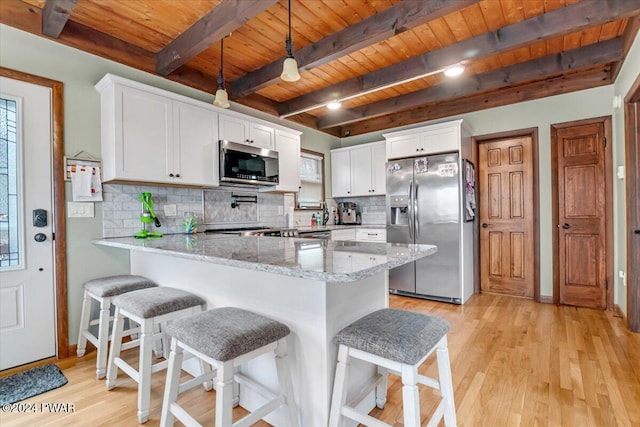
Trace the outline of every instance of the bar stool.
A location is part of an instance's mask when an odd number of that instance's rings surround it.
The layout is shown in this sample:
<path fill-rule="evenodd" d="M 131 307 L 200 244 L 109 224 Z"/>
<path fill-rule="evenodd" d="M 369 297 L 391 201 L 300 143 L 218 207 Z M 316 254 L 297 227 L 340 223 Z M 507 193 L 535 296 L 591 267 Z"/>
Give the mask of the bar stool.
<path fill-rule="evenodd" d="M 168 363 L 167 359 L 152 365 L 152 349 L 154 341 L 158 336 L 162 339 L 164 346 L 164 356 L 168 354 L 167 338 L 164 334 L 167 322 L 176 319 L 194 314 L 203 310 L 206 303 L 203 299 L 193 294 L 178 289 L 167 287 L 160 287 L 151 289 L 143 289 L 123 294 L 113 299 L 112 303 L 116 307 L 111 346 L 107 371 L 107 389 L 111 390 L 120 384 L 116 383 L 118 367 L 138 383 L 138 423 L 145 423 L 149 417 L 151 382 L 151 374 L 166 368 Z M 120 357 L 122 348 L 123 326 L 125 318 L 131 319 L 140 325 L 140 346 L 138 371 Z"/>
<path fill-rule="evenodd" d="M 287 410 L 287 424 L 292 427 L 298 427 L 298 414 L 294 398 L 286 345 L 286 337 L 290 334 L 290 330 L 286 325 L 250 311 L 231 307 L 225 307 L 211 310 L 171 322 L 168 326 L 168 334 L 172 336 L 171 347 L 160 426 L 164 427 L 173 426 L 174 416 L 187 426 L 199 426 L 201 425 L 176 402 L 178 394 L 183 391 L 183 386 L 179 384 L 180 370 L 184 350 L 216 368 L 214 372 L 205 373 L 191 381 L 200 382 L 216 378 L 216 398 L 215 427 L 249 426 L 281 406 L 285 406 Z M 236 368 L 241 364 L 271 351 L 275 352 L 276 367 L 280 391 L 276 395 L 261 385 L 241 374 Z M 259 408 L 232 425 L 233 389 L 234 380 L 242 386 L 248 387 L 270 400 Z"/>
<path fill-rule="evenodd" d="M 155 282 L 142 276 L 128 275 L 119 275 L 93 279 L 84 284 L 84 296 L 80 322 L 79 334 L 77 346 L 77 358 L 85 355 L 87 339 L 97 348 L 96 367 L 96 374 L 98 379 L 104 378 L 106 373 L 108 342 L 110 321 L 114 318 L 110 317 L 111 302 L 114 297 L 124 293 L 158 286 Z M 100 313 L 98 319 L 91 319 L 92 300 L 98 301 L 100 308 Z M 96 337 L 88 328 L 98 324 L 98 333 Z M 127 331 L 128 336 L 135 331 Z"/>
<path fill-rule="evenodd" d="M 342 425 L 343 416 L 366 425 L 379 427 L 388 425 L 366 414 L 356 411 L 355 407 L 375 388 L 376 404 L 381 410 L 386 402 L 387 386 L 387 373 L 393 373 L 402 377 L 404 427 L 420 427 L 420 406 L 418 388 L 418 383 L 440 390 L 442 399 L 427 425 L 436 426 L 443 417 L 446 426 L 456 426 L 456 419 L 454 399 L 446 336 L 450 325 L 443 319 L 418 313 L 393 309 L 381 309 L 362 318 L 348 326 L 336 335 L 335 341 L 339 346 L 329 423 L 329 427 L 337 427 Z M 378 366 L 378 376 L 359 394 L 363 399 L 346 405 L 348 370 L 350 358 L 360 359 Z M 419 367 L 434 350 L 436 350 L 439 380 L 420 375 L 417 371 Z"/>

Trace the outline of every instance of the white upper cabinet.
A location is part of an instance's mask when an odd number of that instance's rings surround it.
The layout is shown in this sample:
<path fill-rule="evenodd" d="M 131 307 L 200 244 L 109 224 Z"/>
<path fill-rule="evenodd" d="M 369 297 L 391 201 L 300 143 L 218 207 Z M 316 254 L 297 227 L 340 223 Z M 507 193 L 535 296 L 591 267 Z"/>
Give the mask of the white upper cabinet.
<path fill-rule="evenodd" d="M 338 197 L 381 195 L 386 193 L 385 174 L 385 165 L 386 159 L 384 142 L 366 144 L 331 151 L 332 191 L 332 197 Z"/>
<path fill-rule="evenodd" d="M 107 74 L 96 86 L 101 94 L 101 132 L 104 181 L 116 180 L 206 186 L 218 185 L 217 164 L 214 160 L 217 137 L 217 112 L 206 104 L 197 101 L 185 102 L 158 93 L 159 89 L 145 90 L 146 86 Z"/>
<path fill-rule="evenodd" d="M 213 186 L 219 183 L 218 169 L 217 154 L 218 126 L 217 113 L 206 108 L 185 103 L 174 101 L 174 135 L 173 172 L 175 180 L 185 184 Z"/>
<path fill-rule="evenodd" d="M 276 187 L 276 191 L 283 192 L 298 192 L 300 185 L 300 133 L 293 131 L 283 131 L 276 128 L 275 135 L 276 149 L 279 155 L 279 183 Z"/>
<path fill-rule="evenodd" d="M 332 197 L 347 197 L 352 196 L 351 185 L 351 150 L 347 149 L 331 150 L 331 167 L 332 189 Z"/>
<path fill-rule="evenodd" d="M 254 145 L 271 150 L 275 150 L 275 129 L 265 124 L 255 122 L 242 117 L 226 114 L 219 114 L 219 139 L 239 143 L 250 145 Z"/>
<path fill-rule="evenodd" d="M 386 138 L 386 153 L 387 159 L 393 159 L 457 151 L 461 150 L 461 143 L 463 136 L 469 133 L 461 119 L 453 121 L 442 123 L 386 134 L 382 135 Z"/>

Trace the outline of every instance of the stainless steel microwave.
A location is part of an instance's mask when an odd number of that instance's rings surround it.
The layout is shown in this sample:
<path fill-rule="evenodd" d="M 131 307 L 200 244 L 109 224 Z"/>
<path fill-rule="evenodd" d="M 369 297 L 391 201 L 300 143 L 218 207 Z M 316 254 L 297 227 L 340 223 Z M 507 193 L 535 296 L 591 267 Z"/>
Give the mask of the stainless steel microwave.
<path fill-rule="evenodd" d="M 224 140 L 219 140 L 220 180 L 221 184 L 236 184 L 256 186 L 273 186 L 278 184 L 279 180 L 279 169 L 278 152 L 254 146 L 247 145 Z"/>

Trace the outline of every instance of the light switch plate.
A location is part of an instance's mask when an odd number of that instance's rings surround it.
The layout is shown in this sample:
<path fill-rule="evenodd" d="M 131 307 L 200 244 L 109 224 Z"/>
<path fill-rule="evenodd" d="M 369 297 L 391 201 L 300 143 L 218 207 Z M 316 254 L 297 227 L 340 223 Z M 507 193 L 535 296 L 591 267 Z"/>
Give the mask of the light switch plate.
<path fill-rule="evenodd" d="M 166 204 L 168 205 L 164 205 L 164 213 L 165 217 L 176 217 L 177 215 L 177 208 L 176 204 Z"/>
<path fill-rule="evenodd" d="M 623 165 L 621 165 L 617 167 L 617 178 L 621 180 L 625 179 L 625 166 Z"/>
<path fill-rule="evenodd" d="M 67 202 L 67 218 L 94 218 L 94 202 Z"/>

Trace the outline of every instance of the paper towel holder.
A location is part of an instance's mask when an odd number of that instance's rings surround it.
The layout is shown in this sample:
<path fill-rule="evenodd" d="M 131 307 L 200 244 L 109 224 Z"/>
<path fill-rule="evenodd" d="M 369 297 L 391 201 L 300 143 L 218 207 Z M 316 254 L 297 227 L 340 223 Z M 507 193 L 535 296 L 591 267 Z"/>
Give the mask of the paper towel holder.
<path fill-rule="evenodd" d="M 96 167 L 100 167 L 101 181 L 103 181 L 102 172 L 102 160 L 93 156 L 89 153 L 85 152 L 84 150 L 80 150 L 80 151 L 71 156 L 64 156 L 65 181 L 71 181 L 71 174 L 77 166 Z"/>

